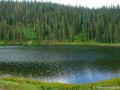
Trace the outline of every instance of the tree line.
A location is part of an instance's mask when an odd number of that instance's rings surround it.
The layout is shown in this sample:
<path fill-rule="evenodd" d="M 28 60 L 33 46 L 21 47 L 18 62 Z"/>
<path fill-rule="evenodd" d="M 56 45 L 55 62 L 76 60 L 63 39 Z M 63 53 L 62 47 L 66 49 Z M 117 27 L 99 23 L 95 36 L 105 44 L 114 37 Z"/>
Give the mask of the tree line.
<path fill-rule="evenodd" d="M 119 6 L 104 7 L 96 9 L 93 8 L 91 9 L 79 6 L 69 6 L 61 5 L 49 2 L 48 3 L 33 1 L 21 1 L 23 2 L 17 1 L 11 1 L 13 0 L 6 1 L 2 0 L 1 2 L 0 0 L 0 41 L 6 43 L 11 42 L 12 44 L 21 43 L 29 41 L 31 41 L 35 42 L 39 44 L 46 43 L 50 43 L 54 44 L 56 42 L 68 42 L 72 43 L 73 42 L 81 42 L 94 41 L 100 43 L 120 43 L 120 6 L 118 5 Z"/>

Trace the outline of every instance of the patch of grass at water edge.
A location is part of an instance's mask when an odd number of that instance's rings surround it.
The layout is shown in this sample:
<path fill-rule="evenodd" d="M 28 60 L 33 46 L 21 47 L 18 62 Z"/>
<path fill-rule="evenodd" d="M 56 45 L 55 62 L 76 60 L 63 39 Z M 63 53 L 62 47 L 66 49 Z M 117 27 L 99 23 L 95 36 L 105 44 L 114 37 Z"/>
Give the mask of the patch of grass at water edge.
<path fill-rule="evenodd" d="M 107 80 L 102 81 L 98 82 L 96 82 L 88 84 L 69 84 L 55 83 L 51 83 L 35 80 L 33 80 L 25 78 L 20 78 L 10 77 L 6 77 L 8 78 L 4 78 L 0 79 L 0 88 L 4 88 L 6 90 L 98 90 L 98 88 L 94 88 L 94 87 L 98 86 L 96 87 L 100 86 L 98 87 L 119 87 L 120 85 L 120 78 L 118 78 Z M 99 90 L 107 90 L 109 89 L 102 88 Z M 120 88 L 116 89 L 119 90 L 120 90 Z M 113 90 L 112 88 L 110 89 Z"/>

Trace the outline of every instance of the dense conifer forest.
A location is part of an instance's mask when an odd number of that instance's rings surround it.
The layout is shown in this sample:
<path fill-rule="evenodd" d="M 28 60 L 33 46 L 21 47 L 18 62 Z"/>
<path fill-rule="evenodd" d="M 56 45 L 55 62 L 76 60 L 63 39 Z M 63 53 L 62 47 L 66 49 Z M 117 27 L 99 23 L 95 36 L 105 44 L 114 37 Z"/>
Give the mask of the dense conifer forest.
<path fill-rule="evenodd" d="M 92 9 L 79 6 L 80 7 L 76 6 L 75 7 L 67 5 L 68 6 L 53 3 L 35 2 L 37 1 L 31 2 L 33 1 L 21 1 L 23 2 L 15 1 L 6 1 L 2 0 L 1 2 L 0 0 L 0 42 L 5 44 L 9 42 L 9 43 L 13 44 L 29 42 L 29 41 L 40 44 L 47 43 L 53 44 L 57 42 L 71 42 L 69 43 L 78 42 L 76 43 L 83 42 L 94 41 L 98 43 L 120 43 L 120 6 L 118 5 L 119 6 L 104 7 L 96 9 L 92 8 Z"/>

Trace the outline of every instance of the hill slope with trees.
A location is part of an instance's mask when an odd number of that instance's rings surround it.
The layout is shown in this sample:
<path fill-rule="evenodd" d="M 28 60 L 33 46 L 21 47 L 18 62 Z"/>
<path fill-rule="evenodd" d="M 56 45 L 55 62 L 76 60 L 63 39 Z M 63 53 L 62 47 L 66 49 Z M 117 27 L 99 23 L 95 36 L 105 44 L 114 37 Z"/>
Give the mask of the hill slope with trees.
<path fill-rule="evenodd" d="M 5 44 L 9 42 L 11 44 L 20 44 L 25 43 L 30 41 L 38 44 L 42 44 L 46 43 L 49 44 L 53 44 L 57 42 L 71 42 L 69 43 L 78 42 L 83 42 L 94 41 L 98 43 L 120 43 L 120 8 L 119 4 L 117 7 L 112 6 L 108 8 L 109 7 L 104 7 L 97 9 L 92 8 L 94 9 L 85 8 L 80 6 L 78 7 L 68 6 L 51 3 L 35 2 L 37 1 L 32 2 L 26 1 L 18 2 L 20 1 L 6 1 L 2 0 L 1 2 L 0 0 L 0 42 L 4 43 Z"/>

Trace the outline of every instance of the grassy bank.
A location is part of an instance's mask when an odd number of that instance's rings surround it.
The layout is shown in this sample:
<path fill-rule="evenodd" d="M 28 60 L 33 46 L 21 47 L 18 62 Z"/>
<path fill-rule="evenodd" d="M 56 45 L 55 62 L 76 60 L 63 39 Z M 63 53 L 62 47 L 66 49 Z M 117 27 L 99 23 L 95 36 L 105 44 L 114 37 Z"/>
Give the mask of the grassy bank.
<path fill-rule="evenodd" d="M 18 42 L 13 44 L 12 42 L 8 42 L 6 43 L 2 41 L 0 41 L 0 46 L 15 46 L 13 45 L 20 46 L 33 46 L 31 45 L 35 46 L 44 45 L 57 46 L 67 45 L 80 46 L 116 46 L 120 47 L 120 43 L 98 43 L 94 41 L 80 42 L 56 42 L 52 43 L 44 42 L 40 44 L 41 43 L 37 43 L 33 41 L 29 41 L 20 43 Z"/>
<path fill-rule="evenodd" d="M 120 90 L 120 78 L 117 78 L 109 80 L 102 81 L 88 84 L 70 84 L 54 83 L 49 83 L 41 81 L 34 80 L 23 78 L 7 77 L 8 78 L 4 78 L 0 79 L 0 88 L 7 90 L 98 90 L 99 87 L 99 90 L 116 90 L 114 89 Z M 105 86 L 106 88 L 106 89 L 104 88 Z"/>
<path fill-rule="evenodd" d="M 120 47 L 120 43 L 99 43 L 93 42 L 89 41 L 91 42 L 84 42 L 86 43 L 81 42 L 77 43 L 75 42 L 71 43 L 67 42 L 61 42 L 55 43 L 52 45 L 67 45 L 80 46 L 116 46 Z"/>

